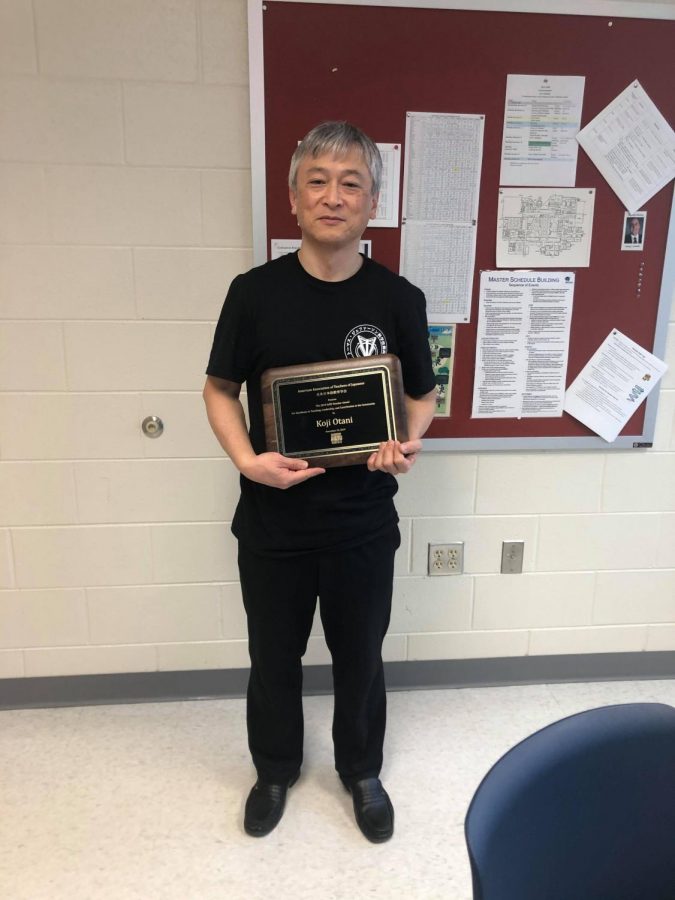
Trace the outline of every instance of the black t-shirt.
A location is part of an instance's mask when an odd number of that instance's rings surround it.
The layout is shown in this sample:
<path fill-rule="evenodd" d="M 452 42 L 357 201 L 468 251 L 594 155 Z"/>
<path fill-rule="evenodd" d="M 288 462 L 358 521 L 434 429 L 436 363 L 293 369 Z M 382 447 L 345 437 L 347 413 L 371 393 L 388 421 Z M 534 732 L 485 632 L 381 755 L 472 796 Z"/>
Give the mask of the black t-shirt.
<path fill-rule="evenodd" d="M 407 281 L 367 258 L 358 272 L 347 280 L 329 283 L 312 277 L 302 267 L 296 254 L 289 254 L 236 277 L 232 282 L 217 325 L 206 374 L 247 385 L 251 443 L 256 453 L 265 452 L 264 424 L 259 376 L 268 368 L 390 352 L 400 357 L 405 392 L 413 398 L 428 393 L 435 385 L 428 342 L 424 294 Z M 232 525 L 233 534 L 250 549 L 268 555 L 309 552 L 331 548 L 344 548 L 378 536 L 398 522 L 392 499 L 398 487 L 395 477 L 382 472 L 369 472 L 365 465 L 337 467 L 284 491 L 256 483 L 241 475 L 241 496 Z"/>

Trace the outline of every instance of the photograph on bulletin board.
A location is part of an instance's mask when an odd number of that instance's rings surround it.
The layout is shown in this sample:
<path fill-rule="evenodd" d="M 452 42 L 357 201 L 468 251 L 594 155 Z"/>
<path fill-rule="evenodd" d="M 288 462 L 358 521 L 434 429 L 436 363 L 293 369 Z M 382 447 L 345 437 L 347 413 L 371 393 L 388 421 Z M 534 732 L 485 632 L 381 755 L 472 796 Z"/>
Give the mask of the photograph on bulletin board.
<path fill-rule="evenodd" d="M 436 380 L 436 406 L 435 417 L 449 417 L 451 412 L 452 375 L 454 357 L 455 325 L 428 325 L 429 346 L 431 352 L 433 369 Z"/>

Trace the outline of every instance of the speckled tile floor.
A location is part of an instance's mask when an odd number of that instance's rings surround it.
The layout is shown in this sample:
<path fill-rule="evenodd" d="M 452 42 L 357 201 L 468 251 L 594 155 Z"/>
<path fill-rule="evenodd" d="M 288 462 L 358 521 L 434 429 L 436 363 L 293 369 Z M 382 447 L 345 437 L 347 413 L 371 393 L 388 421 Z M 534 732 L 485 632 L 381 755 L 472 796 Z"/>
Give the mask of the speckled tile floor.
<path fill-rule="evenodd" d="M 471 900 L 470 874 L 463 836 L 463 818 L 477 784 L 494 761 L 518 741 L 544 725 L 578 711 L 612 703 L 643 701 L 675 702 L 675 680 L 545 685 L 393 693 L 389 695 L 389 724 L 383 778 L 396 807 L 396 835 L 385 845 L 370 845 L 356 829 L 349 799 L 334 774 L 330 739 L 331 697 L 306 699 L 306 760 L 302 778 L 289 794 L 286 812 L 278 828 L 265 839 L 249 839 L 241 825 L 244 798 L 254 778 L 246 749 L 243 700 L 230 700 L 10 711 L 0 713 L 0 896 L 5 900 L 295 900 L 399 900 Z"/>

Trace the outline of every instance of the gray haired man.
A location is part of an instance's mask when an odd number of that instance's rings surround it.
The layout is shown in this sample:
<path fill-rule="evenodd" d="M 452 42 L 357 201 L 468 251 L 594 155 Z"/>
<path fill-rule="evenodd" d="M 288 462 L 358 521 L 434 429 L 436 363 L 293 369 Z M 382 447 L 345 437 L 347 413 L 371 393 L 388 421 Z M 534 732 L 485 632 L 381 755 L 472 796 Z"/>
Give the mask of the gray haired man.
<path fill-rule="evenodd" d="M 359 239 L 376 212 L 382 165 L 377 146 L 361 130 L 345 122 L 326 122 L 311 130 L 293 153 L 289 177 L 289 204 L 303 235 L 299 251 L 253 269 L 232 281 L 215 333 L 204 393 L 210 425 L 240 474 L 241 495 L 231 527 L 239 543 L 239 570 L 248 626 L 251 669 L 247 697 L 248 741 L 258 778 L 246 802 L 244 828 L 251 836 L 266 836 L 281 820 L 288 789 L 298 779 L 303 758 L 302 657 L 306 649 L 318 598 L 324 633 L 331 654 L 334 689 L 333 741 L 337 774 L 353 798 L 356 820 L 365 837 L 376 843 L 393 835 L 394 807 L 380 781 L 386 716 L 382 645 L 390 619 L 394 555 L 400 541 L 394 499 L 398 476 L 411 470 L 435 410 L 435 381 L 429 355 L 424 295 L 404 279 L 359 253 Z M 402 366 L 409 440 L 384 442 L 365 464 L 324 469 L 309 467 L 306 461 L 266 451 L 259 376 L 268 368 L 384 353 L 397 354 Z M 239 396 L 244 381 L 247 385 L 250 425 L 248 430 Z"/>

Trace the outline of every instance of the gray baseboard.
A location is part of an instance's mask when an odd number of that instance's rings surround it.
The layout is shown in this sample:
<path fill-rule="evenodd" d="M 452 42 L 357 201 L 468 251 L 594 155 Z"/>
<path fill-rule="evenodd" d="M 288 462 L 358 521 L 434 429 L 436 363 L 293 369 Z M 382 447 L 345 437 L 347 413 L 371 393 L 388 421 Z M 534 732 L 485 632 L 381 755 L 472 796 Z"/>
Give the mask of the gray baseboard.
<path fill-rule="evenodd" d="M 385 664 L 388 690 L 434 689 L 545 683 L 675 678 L 675 651 L 661 652 L 619 653 L 453 660 L 394 662 Z M 0 709 L 36 708 L 244 697 L 249 669 L 208 670 L 0 679 Z M 333 690 L 330 666 L 305 666 L 304 671 L 304 689 L 306 694 L 323 694 Z"/>

